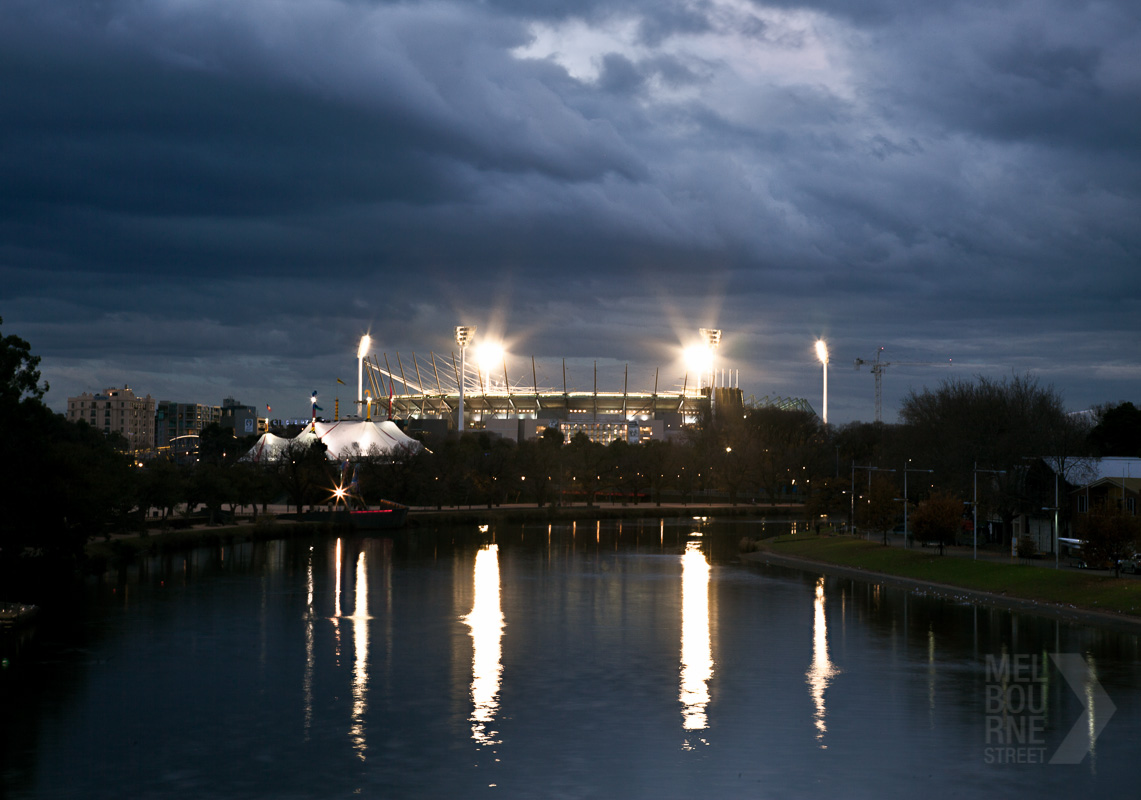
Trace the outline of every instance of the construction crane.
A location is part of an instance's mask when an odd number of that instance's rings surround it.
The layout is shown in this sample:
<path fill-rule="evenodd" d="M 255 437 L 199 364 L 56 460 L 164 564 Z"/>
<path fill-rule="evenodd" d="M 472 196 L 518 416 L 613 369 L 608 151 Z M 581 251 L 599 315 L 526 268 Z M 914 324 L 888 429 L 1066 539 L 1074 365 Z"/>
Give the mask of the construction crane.
<path fill-rule="evenodd" d="M 923 362 L 919 361 L 899 362 L 887 362 L 880 359 L 885 348 L 881 346 L 876 351 L 875 361 L 855 358 L 855 369 L 859 370 L 862 365 L 869 365 L 875 380 L 875 419 L 877 423 L 882 422 L 882 378 L 884 370 L 889 366 L 896 365 L 920 365 L 929 366 L 940 362 Z M 951 364 L 951 358 L 946 363 Z"/>

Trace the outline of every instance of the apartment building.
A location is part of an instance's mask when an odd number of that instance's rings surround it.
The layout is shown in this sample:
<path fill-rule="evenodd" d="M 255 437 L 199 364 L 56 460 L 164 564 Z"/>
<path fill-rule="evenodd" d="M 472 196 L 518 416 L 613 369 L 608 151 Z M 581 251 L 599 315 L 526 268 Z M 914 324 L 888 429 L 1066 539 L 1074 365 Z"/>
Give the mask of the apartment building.
<path fill-rule="evenodd" d="M 129 387 L 125 385 L 121 388 L 109 388 L 98 394 L 84 393 L 77 397 L 68 397 L 67 419 L 74 422 L 82 420 L 108 435 L 117 432 L 124 436 L 131 451 L 142 451 L 154 449 L 155 443 L 155 401 L 149 394 L 144 398 L 137 397 Z"/>

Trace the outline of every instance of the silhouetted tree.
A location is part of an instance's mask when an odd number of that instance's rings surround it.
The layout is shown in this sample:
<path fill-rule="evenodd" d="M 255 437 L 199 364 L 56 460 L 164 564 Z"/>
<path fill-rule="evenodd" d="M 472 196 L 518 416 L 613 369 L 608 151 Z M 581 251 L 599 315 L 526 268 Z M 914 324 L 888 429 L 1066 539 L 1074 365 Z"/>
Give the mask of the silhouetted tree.
<path fill-rule="evenodd" d="M 913 532 L 915 540 L 938 543 L 941 556 L 945 545 L 954 544 L 957 536 L 962 529 L 963 513 L 964 504 L 961 499 L 947 492 L 936 491 L 920 502 L 909 518 L 909 526 Z"/>
<path fill-rule="evenodd" d="M 39 383 L 38 357 L 32 355 L 29 343 L 13 335 L 0 336 L 0 463 L 5 464 L 4 505 L 0 514 L 0 584 L 8 592 L 27 592 L 30 599 L 52 587 L 51 577 L 72 572 L 84 562 L 83 548 L 90 537 L 136 523 L 128 517 L 136 502 L 138 468 L 101 433 L 85 423 L 71 423 L 49 409 L 41 402 L 48 385 Z"/>
<path fill-rule="evenodd" d="M 600 476 L 605 457 L 605 448 L 601 445 L 591 441 L 585 433 L 580 431 L 572 437 L 570 443 L 566 446 L 568 462 L 572 477 L 571 488 L 585 493 L 587 505 L 593 505 L 599 486 Z"/>
<path fill-rule="evenodd" d="M 1105 406 L 1097 410 L 1097 421 L 1089 435 L 1090 444 L 1095 454 L 1102 457 L 1141 457 L 1141 411 L 1130 402 L 1125 402 L 1115 406 Z"/>
<path fill-rule="evenodd" d="M 327 446 L 318 440 L 308 443 L 293 442 L 285 451 L 276 466 L 276 475 L 281 488 L 298 512 L 306 504 L 312 505 L 324 503 L 328 498 L 333 485 L 333 468 L 327 457 Z"/>
<path fill-rule="evenodd" d="M 177 505 L 185 500 L 185 490 L 183 486 L 187 470 L 166 457 L 154 458 L 145 464 L 141 472 L 140 507 L 145 515 L 151 507 L 161 511 L 163 522 L 167 521 Z"/>
<path fill-rule="evenodd" d="M 1121 511 L 1093 510 L 1088 514 L 1084 515 L 1078 525 L 1077 535 L 1083 539 L 1087 560 L 1091 565 L 1106 562 L 1111 564 L 1117 577 L 1120 573 L 1120 561 L 1132 557 L 1141 547 L 1141 518 Z"/>
<path fill-rule="evenodd" d="M 881 532 L 883 539 L 883 544 L 887 544 L 887 534 L 900 516 L 901 508 L 896 498 L 897 490 L 892 480 L 885 476 L 877 474 L 871 478 L 871 488 L 856 507 L 857 518 L 864 527 L 871 531 Z"/>
<path fill-rule="evenodd" d="M 961 497 L 973 494 L 974 466 L 1003 472 L 990 474 L 987 481 L 979 483 L 981 506 L 991 506 L 1002 518 L 1006 532 L 1010 532 L 1013 517 L 1028 505 L 1024 478 L 1029 457 L 1048 456 L 1065 461 L 1084 454 L 1085 434 L 1080 423 L 1065 412 L 1060 395 L 1051 387 L 1041 387 L 1035 378 L 1028 376 L 995 381 L 981 376 L 975 381 L 947 380 L 936 390 L 912 391 L 904 400 L 899 414 L 904 423 L 911 456 L 936 472 L 940 486 Z"/>

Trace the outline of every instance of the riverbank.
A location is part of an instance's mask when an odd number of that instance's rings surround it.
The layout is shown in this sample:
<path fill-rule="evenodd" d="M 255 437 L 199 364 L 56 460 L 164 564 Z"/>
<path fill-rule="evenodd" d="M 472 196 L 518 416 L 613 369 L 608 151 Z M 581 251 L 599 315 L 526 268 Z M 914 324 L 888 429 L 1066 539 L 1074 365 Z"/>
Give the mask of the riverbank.
<path fill-rule="evenodd" d="M 596 503 L 592 505 L 580 504 L 538 507 L 532 504 L 507 504 L 490 508 L 477 506 L 457 507 L 411 507 L 407 523 L 412 527 L 443 524 L 487 524 L 500 521 L 513 523 L 562 522 L 622 519 L 715 517 L 720 518 L 755 518 L 801 516 L 803 507 L 798 504 L 698 504 L 666 503 L 659 505 L 652 503 L 633 504 L 611 503 Z"/>
<path fill-rule="evenodd" d="M 413 507 L 409 509 L 406 527 L 390 533 L 440 525 L 488 525 L 500 523 L 563 523 L 600 520 L 657 518 L 678 519 L 701 517 L 735 518 L 798 517 L 802 514 L 802 506 L 790 504 L 661 504 L 584 503 L 541 508 L 531 504 L 507 504 L 490 508 L 479 506 Z M 331 523 L 296 521 L 285 506 L 271 506 L 256 518 L 242 518 L 232 524 L 214 525 L 201 521 L 179 527 L 153 528 L 145 533 L 131 532 L 113 535 L 107 539 L 89 542 L 86 548 L 88 557 L 99 563 L 151 553 L 166 552 L 190 547 L 247 541 L 256 541 L 328 533 L 335 530 Z"/>
<path fill-rule="evenodd" d="M 940 556 L 933 550 L 892 547 L 847 536 L 797 536 L 778 537 L 749 544 L 758 549 L 742 553 L 742 560 L 779 565 L 860 580 L 895 585 L 953 599 L 975 602 L 1074 622 L 1141 633 L 1141 582 L 1133 578 L 1114 578 L 1112 573 L 1064 568 L 1057 570 L 1027 563 L 985 558 L 974 560 L 968 552 Z"/>

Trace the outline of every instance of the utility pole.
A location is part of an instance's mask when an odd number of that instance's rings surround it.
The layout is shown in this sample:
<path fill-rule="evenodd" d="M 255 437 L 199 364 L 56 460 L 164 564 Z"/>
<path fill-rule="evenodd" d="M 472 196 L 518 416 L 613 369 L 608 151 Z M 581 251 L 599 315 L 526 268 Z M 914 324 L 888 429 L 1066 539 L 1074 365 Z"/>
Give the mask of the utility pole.
<path fill-rule="evenodd" d="M 852 467 L 852 490 L 851 507 L 852 523 L 853 529 L 855 524 L 854 513 L 854 502 L 855 498 L 854 477 L 855 470 L 859 469 L 868 471 L 868 491 L 870 496 L 870 493 L 872 472 L 880 471 L 893 473 L 897 470 L 880 468 L 868 465 L 866 466 L 855 465 L 853 460 Z"/>
<path fill-rule="evenodd" d="M 909 472 L 918 472 L 933 473 L 935 470 L 913 468 L 909 467 L 910 459 L 908 459 L 903 469 L 904 475 L 904 493 L 903 497 L 904 507 L 904 547 L 908 548 L 908 508 L 907 477 Z M 942 548 L 939 553 L 942 554 Z"/>
<path fill-rule="evenodd" d="M 974 482 L 973 490 L 974 492 L 972 505 L 973 507 L 973 533 L 974 547 L 973 558 L 977 560 L 977 476 L 979 472 L 998 474 L 1006 474 L 1006 470 L 978 469 L 976 460 L 974 463 Z"/>

